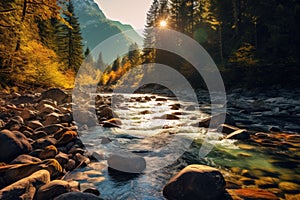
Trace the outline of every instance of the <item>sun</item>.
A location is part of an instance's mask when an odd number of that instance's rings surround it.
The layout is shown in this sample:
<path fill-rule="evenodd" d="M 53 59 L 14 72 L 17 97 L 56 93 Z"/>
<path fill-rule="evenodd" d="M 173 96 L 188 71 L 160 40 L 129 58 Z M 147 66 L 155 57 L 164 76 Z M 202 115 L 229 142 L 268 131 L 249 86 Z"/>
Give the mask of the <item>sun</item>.
<path fill-rule="evenodd" d="M 165 20 L 161 20 L 163 21 L 160 21 L 160 26 L 162 27 L 166 27 L 167 26 L 167 22 Z"/>

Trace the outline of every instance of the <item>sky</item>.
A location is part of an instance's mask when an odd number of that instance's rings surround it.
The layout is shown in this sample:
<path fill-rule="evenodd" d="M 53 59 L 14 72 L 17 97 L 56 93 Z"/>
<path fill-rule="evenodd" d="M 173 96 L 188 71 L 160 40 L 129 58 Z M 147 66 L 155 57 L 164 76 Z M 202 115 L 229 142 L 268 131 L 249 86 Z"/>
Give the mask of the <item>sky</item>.
<path fill-rule="evenodd" d="M 143 29 L 145 24 L 146 18 L 146 14 L 152 2 L 152 0 L 96 0 L 100 8 L 106 16 L 107 18 L 118 21 L 122 22 L 124 24 L 130 24 L 135 29 Z"/>

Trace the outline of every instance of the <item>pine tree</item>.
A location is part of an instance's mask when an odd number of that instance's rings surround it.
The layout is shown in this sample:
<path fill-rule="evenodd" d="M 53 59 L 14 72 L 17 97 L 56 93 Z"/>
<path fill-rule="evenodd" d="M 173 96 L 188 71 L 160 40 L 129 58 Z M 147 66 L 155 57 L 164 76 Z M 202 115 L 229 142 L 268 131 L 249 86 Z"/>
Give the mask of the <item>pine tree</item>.
<path fill-rule="evenodd" d="M 61 24 L 58 35 L 58 54 L 60 57 L 62 62 L 65 63 L 65 68 L 68 69 L 72 69 L 76 71 L 78 71 L 78 70 L 82 63 L 84 58 L 83 53 L 83 48 L 81 32 L 79 23 L 77 18 L 74 13 L 74 7 L 72 1 L 70 0 L 70 1 L 68 5 L 68 14 L 65 15 L 65 21 L 70 25 Z"/>
<path fill-rule="evenodd" d="M 105 64 L 103 59 L 102 52 L 100 52 L 98 56 L 98 58 L 96 62 L 96 68 L 102 71 L 104 71 L 107 65 Z"/>

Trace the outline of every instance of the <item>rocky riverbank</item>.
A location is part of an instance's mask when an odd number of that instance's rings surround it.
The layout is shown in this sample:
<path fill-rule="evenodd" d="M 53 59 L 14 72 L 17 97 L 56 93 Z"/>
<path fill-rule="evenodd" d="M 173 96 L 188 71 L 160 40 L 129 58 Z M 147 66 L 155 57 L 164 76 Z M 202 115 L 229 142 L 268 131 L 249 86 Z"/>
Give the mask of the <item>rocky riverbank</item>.
<path fill-rule="evenodd" d="M 0 199 L 100 199 L 100 191 L 92 187 L 80 187 L 80 183 L 74 180 L 69 174 L 73 171 L 103 158 L 99 155 L 88 152 L 80 139 L 80 130 L 85 130 L 98 124 L 105 128 L 117 128 L 121 126 L 122 122 L 111 108 L 111 97 L 96 96 L 94 101 L 88 102 L 88 104 L 76 105 L 79 111 L 73 114 L 72 109 L 73 104 L 69 94 L 59 89 L 49 89 L 51 90 L 8 94 L 1 93 L 0 105 Z M 299 177 L 300 139 L 299 135 L 294 133 L 298 131 L 299 103 L 296 98 L 300 92 L 289 93 L 283 90 L 284 97 L 280 97 L 278 93 L 259 94 L 255 96 L 242 94 L 240 90 L 228 95 L 228 110 L 231 114 L 226 117 L 225 124 L 221 124 L 220 118 L 223 114 L 203 119 L 191 119 L 190 126 L 207 128 L 209 123 L 213 124 L 214 131 L 222 133 L 220 140 L 236 140 L 238 148 L 248 151 L 235 155 L 242 163 L 244 159 L 252 159 L 252 152 L 264 150 L 272 157 L 271 163 L 279 167 L 292 169 L 284 174 L 272 171 L 267 165 L 265 170 L 257 169 L 245 169 L 229 164 L 222 169 L 218 169 L 202 165 L 194 165 L 188 166 L 172 178 L 162 191 L 167 199 L 212 199 L 299 199 L 300 187 Z M 131 161 L 136 161 L 139 165 L 135 172 L 141 173 L 146 166 L 141 156 L 127 156 L 114 155 L 107 159 L 109 167 L 124 166 L 134 168 Z M 121 102 L 127 100 L 136 103 L 156 102 L 157 105 L 168 104 L 168 98 L 152 96 L 143 96 L 127 99 L 120 95 L 116 99 Z M 168 105 L 172 113 L 158 117 L 158 119 L 179 120 L 184 113 L 180 110 L 192 111 L 196 108 L 192 106 L 183 107 L 179 104 Z M 199 91 L 201 98 L 199 108 L 205 110 L 207 106 L 208 98 L 203 92 Z M 110 143 L 112 138 L 102 138 L 102 145 Z M 95 170 L 91 176 L 98 180 L 98 174 Z M 285 156 L 289 158 L 288 162 L 283 162 Z M 127 140 L 135 137 L 127 135 Z M 294 178 L 290 173 L 295 170 Z M 144 114 L 150 113 L 145 109 Z M 93 108 L 97 116 L 93 115 Z M 163 127 L 167 131 L 170 127 Z M 86 174 L 87 178 L 92 174 Z"/>

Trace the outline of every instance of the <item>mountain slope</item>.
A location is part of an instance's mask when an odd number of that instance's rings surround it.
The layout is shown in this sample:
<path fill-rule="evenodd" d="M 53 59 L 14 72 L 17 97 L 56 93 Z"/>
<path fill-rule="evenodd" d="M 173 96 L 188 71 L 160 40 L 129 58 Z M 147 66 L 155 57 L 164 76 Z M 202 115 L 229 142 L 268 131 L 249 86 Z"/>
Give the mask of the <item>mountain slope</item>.
<path fill-rule="evenodd" d="M 142 37 L 136 33 L 130 25 L 125 25 L 117 21 L 108 20 L 96 3 L 92 0 L 73 0 L 74 5 L 75 9 L 75 13 L 79 19 L 80 24 L 85 47 L 88 47 L 92 50 L 99 44 L 114 35 L 119 34 L 118 40 L 114 41 L 103 49 L 99 49 L 93 52 L 95 59 L 100 50 L 105 56 L 103 61 L 110 62 L 116 56 L 116 52 L 114 55 L 108 55 L 110 51 L 116 51 L 120 50 L 118 55 L 121 55 L 125 48 L 128 49 L 129 45 L 135 42 L 142 44 Z"/>

